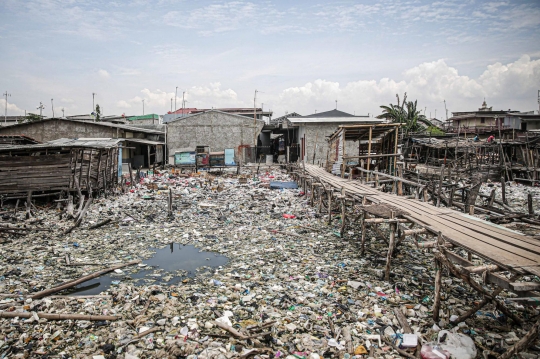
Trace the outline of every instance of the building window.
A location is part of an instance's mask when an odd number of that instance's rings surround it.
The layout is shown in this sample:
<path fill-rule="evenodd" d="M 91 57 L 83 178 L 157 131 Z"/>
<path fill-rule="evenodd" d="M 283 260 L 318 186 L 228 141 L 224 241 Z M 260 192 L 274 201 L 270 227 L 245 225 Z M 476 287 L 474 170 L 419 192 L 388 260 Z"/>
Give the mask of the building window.
<path fill-rule="evenodd" d="M 482 124 L 486 123 L 485 122 L 485 118 L 482 118 L 480 119 Z"/>

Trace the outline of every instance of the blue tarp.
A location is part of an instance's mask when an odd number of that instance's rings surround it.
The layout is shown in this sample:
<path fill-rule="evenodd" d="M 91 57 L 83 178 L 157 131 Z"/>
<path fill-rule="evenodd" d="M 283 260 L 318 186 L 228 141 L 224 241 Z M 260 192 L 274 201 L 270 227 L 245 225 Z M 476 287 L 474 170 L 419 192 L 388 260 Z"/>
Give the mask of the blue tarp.
<path fill-rule="evenodd" d="M 298 186 L 296 182 L 288 182 L 272 181 L 274 182 L 270 182 L 270 188 L 273 189 L 296 189 L 299 187 Z"/>

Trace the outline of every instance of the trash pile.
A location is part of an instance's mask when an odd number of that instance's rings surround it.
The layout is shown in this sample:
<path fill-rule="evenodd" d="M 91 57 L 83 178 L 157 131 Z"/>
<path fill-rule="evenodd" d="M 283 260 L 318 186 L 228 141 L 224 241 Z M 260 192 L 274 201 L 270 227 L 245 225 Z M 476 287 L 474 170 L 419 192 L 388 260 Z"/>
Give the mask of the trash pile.
<path fill-rule="evenodd" d="M 435 324 L 432 319 L 433 290 L 435 270 L 432 254 L 406 243 L 397 248 L 390 283 L 382 280 L 386 254 L 385 244 L 371 238 L 366 256 L 361 256 L 357 240 L 339 238 L 339 215 L 331 226 L 310 206 L 300 188 L 270 189 L 270 182 L 291 182 L 287 174 L 276 168 L 257 176 L 253 173 L 185 176 L 166 171 L 145 177 L 124 194 L 95 198 L 81 226 L 67 234 L 63 234 L 73 223 L 61 209 L 46 208 L 35 212 L 41 227 L 52 229 L 4 238 L 0 246 L 0 357 L 111 358 L 311 358 L 394 358 L 398 357 L 457 358 L 494 357 L 519 340 L 531 326 L 539 311 L 517 304 L 506 291 L 500 294 L 509 308 L 525 321 L 523 329 L 514 325 L 490 304 L 465 322 L 454 325 L 450 323 L 482 299 L 462 281 L 444 274 L 440 320 Z M 178 252 L 184 245 L 197 247 L 210 260 L 210 256 L 226 256 L 226 264 L 214 266 L 202 262 L 195 272 L 190 274 L 180 262 L 175 272 L 146 264 L 158 247 L 168 249 L 172 242 Z M 112 281 L 101 294 L 76 293 L 71 281 L 106 270 Z M 24 227 L 24 213 L 5 215 L 3 219 Z M 540 348 L 537 342 L 521 357 L 536 358 Z M 69 288 L 51 293 L 50 289 L 63 283 Z M 169 189 L 172 196 L 172 217 L 168 212 Z M 94 229 L 89 229 L 107 219 L 111 221 Z M 143 271 L 142 279 L 135 276 Z"/>

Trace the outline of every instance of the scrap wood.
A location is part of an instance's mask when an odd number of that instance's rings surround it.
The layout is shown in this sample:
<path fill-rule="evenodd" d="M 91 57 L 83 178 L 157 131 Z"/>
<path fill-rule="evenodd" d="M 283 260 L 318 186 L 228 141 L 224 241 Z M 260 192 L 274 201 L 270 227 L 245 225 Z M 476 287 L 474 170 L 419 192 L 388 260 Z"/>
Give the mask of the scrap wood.
<path fill-rule="evenodd" d="M 115 316 L 92 315 L 70 314 L 55 314 L 51 313 L 37 312 L 38 317 L 43 318 L 50 320 L 76 320 L 97 321 L 116 320 L 121 317 Z M 33 313 L 27 312 L 0 312 L 0 318 L 13 318 L 17 317 L 22 318 L 31 318 L 33 315 Z"/>
<path fill-rule="evenodd" d="M 154 327 L 152 328 L 147 330 L 143 332 L 138 334 L 131 339 L 138 339 L 143 337 L 154 332 L 156 332 L 164 329 L 161 328 L 159 327 Z"/>
<path fill-rule="evenodd" d="M 528 348 L 538 337 L 539 330 L 540 324 L 540 319 L 536 321 L 536 322 L 526 335 L 513 346 L 499 357 L 499 359 L 510 359 L 516 354 L 521 352 Z"/>
<path fill-rule="evenodd" d="M 30 227 L 14 227 L 2 225 L 0 225 L 0 230 L 5 230 L 32 231 L 44 231 L 51 232 L 51 229 L 46 228 Z"/>
<path fill-rule="evenodd" d="M 246 339 L 246 336 L 227 324 L 221 323 L 217 321 L 213 321 L 213 324 L 220 328 L 229 332 L 235 336 L 236 337 L 242 339 Z"/>
<path fill-rule="evenodd" d="M 130 262 L 119 265 L 105 269 L 80 278 L 76 280 L 71 281 L 55 287 L 38 292 L 29 297 L 33 299 L 38 299 L 51 294 L 70 288 L 79 284 L 100 276 L 107 273 L 115 270 L 121 268 L 132 265 L 137 264 L 141 262 L 140 260 L 135 260 Z"/>
<path fill-rule="evenodd" d="M 87 228 L 90 229 L 90 230 L 99 228 L 111 222 L 112 220 L 113 219 L 109 218 L 104 220 L 100 222 L 99 222 L 96 224 L 89 227 Z M 118 222 L 118 220 L 117 220 L 112 223 L 114 223 Z"/>
<path fill-rule="evenodd" d="M 382 338 L 385 343 L 389 345 L 401 355 L 406 357 L 408 358 L 415 359 L 417 358 L 413 355 L 401 349 L 400 349 L 390 341 L 383 335 L 381 335 Z"/>

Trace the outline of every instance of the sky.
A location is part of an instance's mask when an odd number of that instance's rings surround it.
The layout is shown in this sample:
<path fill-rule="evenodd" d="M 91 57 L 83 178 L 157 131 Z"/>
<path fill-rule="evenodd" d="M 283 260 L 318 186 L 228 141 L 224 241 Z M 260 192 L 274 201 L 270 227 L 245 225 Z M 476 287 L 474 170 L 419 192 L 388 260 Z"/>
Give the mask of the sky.
<path fill-rule="evenodd" d="M 256 89 L 256 106 L 273 111 L 275 117 L 294 112 L 306 115 L 336 108 L 357 115 L 379 115 L 381 106 L 396 102 L 396 94 L 415 100 L 428 117 L 445 118 L 445 101 L 447 112 L 476 110 L 484 100 L 496 110 L 537 111 L 540 86 L 540 1 L 419 1 L 383 0 L 361 1 L 206 1 L 146 0 L 124 1 L 78 0 L 1 0 L 0 8 L 0 91 L 9 93 L 7 115 L 36 113 L 41 101 L 46 116 L 52 116 L 51 98 L 57 117 L 63 108 L 66 116 L 91 113 L 93 93 L 104 115 L 140 115 L 144 112 L 163 114 L 175 107 L 180 108 L 184 91 L 187 108 L 253 107 Z M 5 100 L 0 99 L 0 114 L 4 112 Z"/>

